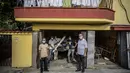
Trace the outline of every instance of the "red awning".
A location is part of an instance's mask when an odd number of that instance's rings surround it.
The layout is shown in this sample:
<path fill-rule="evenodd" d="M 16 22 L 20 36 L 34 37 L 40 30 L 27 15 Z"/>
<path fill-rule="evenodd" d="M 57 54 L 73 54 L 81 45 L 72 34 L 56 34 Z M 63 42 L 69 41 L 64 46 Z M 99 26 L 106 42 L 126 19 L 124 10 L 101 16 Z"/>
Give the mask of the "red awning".
<path fill-rule="evenodd" d="M 123 31 L 127 30 L 125 31 L 130 30 L 130 25 L 111 25 L 111 30 L 125 30 Z"/>

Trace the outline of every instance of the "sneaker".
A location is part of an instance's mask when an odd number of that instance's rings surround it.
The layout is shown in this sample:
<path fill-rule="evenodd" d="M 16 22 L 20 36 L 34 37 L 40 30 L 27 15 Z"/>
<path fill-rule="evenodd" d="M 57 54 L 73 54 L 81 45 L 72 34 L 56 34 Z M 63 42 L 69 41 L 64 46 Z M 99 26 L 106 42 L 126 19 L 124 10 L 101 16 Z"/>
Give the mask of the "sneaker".
<path fill-rule="evenodd" d="M 77 70 L 74 72 L 78 72 L 82 70 Z"/>

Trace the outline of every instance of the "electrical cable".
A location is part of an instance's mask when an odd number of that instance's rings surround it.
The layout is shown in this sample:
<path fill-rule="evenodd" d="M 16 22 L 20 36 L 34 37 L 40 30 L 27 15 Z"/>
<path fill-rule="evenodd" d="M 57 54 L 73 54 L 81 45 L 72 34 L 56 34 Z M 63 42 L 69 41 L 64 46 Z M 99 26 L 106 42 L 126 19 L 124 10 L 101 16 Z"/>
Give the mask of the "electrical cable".
<path fill-rule="evenodd" d="M 129 23 L 130 25 L 130 22 L 127 10 L 124 5 L 123 6 L 122 0 L 118 0 L 120 4 L 120 6 L 124 9 L 126 16 L 127 20 Z"/>

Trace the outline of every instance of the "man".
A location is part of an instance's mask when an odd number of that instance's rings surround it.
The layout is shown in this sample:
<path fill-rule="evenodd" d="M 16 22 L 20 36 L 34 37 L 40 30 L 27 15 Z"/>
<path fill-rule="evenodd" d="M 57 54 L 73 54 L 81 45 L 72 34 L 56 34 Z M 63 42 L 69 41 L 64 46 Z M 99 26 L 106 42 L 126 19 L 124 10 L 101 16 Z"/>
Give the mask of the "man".
<path fill-rule="evenodd" d="M 74 62 L 74 45 L 72 41 L 71 37 L 69 37 L 68 42 L 68 47 L 69 45 L 68 52 L 68 62 L 69 64 L 71 60 L 70 56 L 71 57 L 72 54 L 72 59 Z"/>
<path fill-rule="evenodd" d="M 54 51 L 54 60 L 57 60 L 58 58 L 58 50 L 56 49 L 54 49 L 53 53 Z M 59 42 L 60 42 L 61 38 L 57 38 L 55 35 L 54 43 L 55 41 L 55 45 L 56 47 Z"/>
<path fill-rule="evenodd" d="M 85 65 L 84 61 L 85 63 L 84 59 L 87 54 L 86 53 L 88 49 L 87 48 L 87 41 L 84 39 L 83 34 L 79 34 L 79 38 L 77 50 L 78 60 L 78 64 L 76 72 L 77 71 L 81 71 L 83 73 L 85 70 L 85 66 L 84 63 Z"/>
<path fill-rule="evenodd" d="M 49 47 L 47 43 L 46 44 L 46 39 L 44 38 L 42 42 L 39 46 L 40 58 L 40 72 L 43 73 L 43 70 L 46 71 L 50 71 L 48 69 L 48 61 L 49 51 Z M 44 69 L 43 69 L 43 65 L 44 65 Z"/>
<path fill-rule="evenodd" d="M 49 47 L 50 52 L 49 57 L 50 60 L 53 60 L 53 53 L 54 55 L 53 51 L 55 47 L 54 44 L 55 46 L 55 41 L 53 37 L 51 37 L 50 41 L 49 39 L 49 43 L 50 47 L 49 45 L 50 49 Z"/>

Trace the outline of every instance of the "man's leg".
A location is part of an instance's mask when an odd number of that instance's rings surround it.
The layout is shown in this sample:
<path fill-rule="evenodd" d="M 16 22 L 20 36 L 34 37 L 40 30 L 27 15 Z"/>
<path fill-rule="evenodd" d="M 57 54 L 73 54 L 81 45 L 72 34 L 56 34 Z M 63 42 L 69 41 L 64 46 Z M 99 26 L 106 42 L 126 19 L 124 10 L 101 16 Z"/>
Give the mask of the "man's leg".
<path fill-rule="evenodd" d="M 48 71 L 48 60 L 46 56 L 44 59 L 44 71 Z"/>
<path fill-rule="evenodd" d="M 77 70 L 75 71 L 81 71 L 81 56 L 79 55 L 77 55 Z"/>
<path fill-rule="evenodd" d="M 50 49 L 49 57 L 49 61 L 53 60 L 52 59 L 53 49 Z"/>
<path fill-rule="evenodd" d="M 84 61 L 84 66 L 86 70 L 87 67 L 87 56 L 85 56 Z"/>
<path fill-rule="evenodd" d="M 43 58 L 41 58 L 40 61 L 40 73 L 43 73 Z"/>
<path fill-rule="evenodd" d="M 81 60 L 82 66 L 82 72 L 86 71 L 85 70 L 85 64 L 84 66 L 85 62 L 84 64 L 85 60 L 84 62 L 84 56 L 81 56 Z"/>
<path fill-rule="evenodd" d="M 70 63 L 70 61 L 71 49 L 68 50 L 68 56 L 67 54 L 68 58 L 68 63 Z"/>
<path fill-rule="evenodd" d="M 54 60 L 57 60 L 58 58 L 58 51 L 55 51 L 54 54 Z"/>
<path fill-rule="evenodd" d="M 72 59 L 74 62 L 74 49 L 72 49 Z"/>

